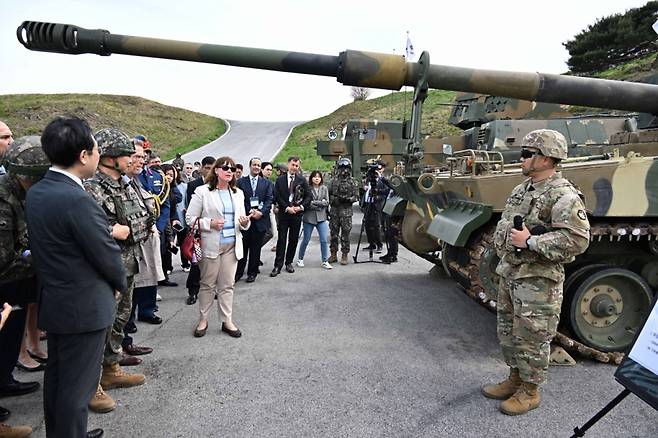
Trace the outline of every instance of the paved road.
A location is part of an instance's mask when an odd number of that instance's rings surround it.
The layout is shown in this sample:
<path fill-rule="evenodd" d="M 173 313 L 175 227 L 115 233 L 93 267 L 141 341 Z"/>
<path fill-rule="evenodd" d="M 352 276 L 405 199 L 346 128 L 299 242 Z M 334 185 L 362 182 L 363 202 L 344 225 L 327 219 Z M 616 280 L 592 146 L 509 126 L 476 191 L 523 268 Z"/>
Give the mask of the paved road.
<path fill-rule="evenodd" d="M 131 368 L 147 374 L 147 383 L 142 387 L 109 391 L 119 404 L 115 411 L 107 414 L 90 414 L 90 427 L 104 427 L 108 437 L 175 437 L 328 436 L 373 437 L 377 436 L 450 437 L 569 437 L 574 426 L 581 426 L 623 388 L 613 380 L 614 366 L 580 360 L 574 368 L 551 367 L 550 382 L 543 388 L 543 406 L 525 416 L 513 418 L 498 413 L 496 401 L 485 399 L 479 389 L 483 383 L 499 380 L 506 372 L 497 347 L 494 315 L 469 300 L 451 280 L 434 278 L 427 273 L 431 264 L 402 249 L 396 265 L 352 264 L 327 271 L 320 269 L 319 245 L 315 237 L 308 249 L 305 267 L 273 279 L 265 274 L 272 268 L 273 254 L 266 245 L 263 273 L 254 284 L 236 284 L 234 319 L 245 335 L 238 340 L 221 333 L 214 313 L 207 336 L 198 340 L 191 335 L 197 318 L 197 306 L 186 306 L 184 288 L 163 288 L 159 314 L 166 320 L 160 327 L 139 323 L 136 342 L 156 348 L 141 366 Z M 586 436 L 655 437 L 658 433 L 658 412 L 631 395 L 596 425 Z M 33 437 L 45 437 L 39 392 L 27 396 L 0 400 L 0 404 L 12 410 L 11 424 L 30 424 L 37 427 Z M 186 275 L 178 270 L 171 278 L 183 285 Z M 22 381 L 34 376 L 18 371 L 15 376 Z"/>
<path fill-rule="evenodd" d="M 265 161 L 271 161 L 281 148 L 286 140 L 292 128 L 300 122 L 255 122 L 229 121 L 230 127 L 226 134 L 220 138 L 183 156 L 186 162 L 200 161 L 207 155 L 216 157 L 225 156 L 230 156 L 238 163 L 246 165 L 251 157 L 258 157 Z"/>

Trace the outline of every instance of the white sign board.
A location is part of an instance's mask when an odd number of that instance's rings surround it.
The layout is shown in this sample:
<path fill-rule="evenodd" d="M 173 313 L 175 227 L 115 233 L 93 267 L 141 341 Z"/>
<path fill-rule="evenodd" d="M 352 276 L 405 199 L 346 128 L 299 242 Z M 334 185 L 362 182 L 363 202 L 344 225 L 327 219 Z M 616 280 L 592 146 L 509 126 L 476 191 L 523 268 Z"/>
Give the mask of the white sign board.
<path fill-rule="evenodd" d="M 645 324 L 629 354 L 630 358 L 658 376 L 658 304 L 653 308 Z"/>

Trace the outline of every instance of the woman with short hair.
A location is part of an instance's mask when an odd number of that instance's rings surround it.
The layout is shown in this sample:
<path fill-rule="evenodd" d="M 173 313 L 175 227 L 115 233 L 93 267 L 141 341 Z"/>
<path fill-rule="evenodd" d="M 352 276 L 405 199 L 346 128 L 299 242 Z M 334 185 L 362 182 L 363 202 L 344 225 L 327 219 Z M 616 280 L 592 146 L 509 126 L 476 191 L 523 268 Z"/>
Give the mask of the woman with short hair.
<path fill-rule="evenodd" d="M 186 222 L 191 229 L 198 219 L 201 232 L 201 245 L 203 255 L 199 263 L 201 273 L 199 295 L 199 304 L 200 318 L 194 333 L 195 338 L 204 336 L 208 327 L 208 318 L 216 292 L 222 323 L 221 330 L 231 336 L 236 338 L 241 336 L 241 331 L 234 325 L 232 312 L 234 280 L 238 262 L 243 256 L 241 231 L 247 230 L 250 225 L 250 218 L 245 214 L 244 194 L 236 185 L 235 171 L 236 167 L 234 160 L 229 157 L 220 157 L 215 162 L 204 184 L 195 190 L 186 213 Z"/>

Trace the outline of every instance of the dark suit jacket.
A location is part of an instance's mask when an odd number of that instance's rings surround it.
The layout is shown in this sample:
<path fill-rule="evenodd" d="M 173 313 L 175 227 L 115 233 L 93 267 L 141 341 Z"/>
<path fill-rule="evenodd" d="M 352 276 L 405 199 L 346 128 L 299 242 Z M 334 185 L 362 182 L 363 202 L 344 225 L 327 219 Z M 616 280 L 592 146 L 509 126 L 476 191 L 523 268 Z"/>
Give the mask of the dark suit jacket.
<path fill-rule="evenodd" d="M 258 197 L 259 201 L 262 205 L 261 211 L 263 216 L 258 220 L 251 219 L 251 225 L 250 229 L 255 229 L 256 231 L 263 232 L 267 229 L 270 220 L 269 217 L 270 211 L 273 200 L 273 184 L 268 180 L 262 177 L 258 177 L 256 189 L 256 194 L 252 193 L 251 180 L 251 176 L 244 176 L 237 181 L 237 186 L 243 191 L 245 200 L 245 210 L 248 214 L 251 209 L 250 198 L 254 196 Z"/>
<path fill-rule="evenodd" d="M 297 202 L 289 202 L 289 197 L 290 193 L 288 184 L 289 180 L 289 176 L 287 173 L 277 178 L 274 189 L 274 199 L 279 207 L 279 215 L 284 215 L 286 207 L 291 206 L 302 206 L 307 209 L 311 201 L 311 195 L 308 183 L 305 178 L 298 174 L 295 177 L 293 184 L 293 194 L 297 187 L 301 185 L 303 192 L 303 196 L 301 200 Z M 303 212 L 299 212 L 296 216 L 302 217 Z"/>
<path fill-rule="evenodd" d="M 200 186 L 204 184 L 204 179 L 201 177 L 198 178 L 188 183 L 187 187 L 186 196 L 186 205 L 190 206 L 190 202 L 195 190 Z"/>
<path fill-rule="evenodd" d="M 27 192 L 26 210 L 31 249 L 35 268 L 42 287 L 38 298 L 39 302 L 38 327 L 54 334 L 72 334 L 89 332 L 109 327 L 114 321 L 116 304 L 113 290 L 125 291 L 127 287 L 126 273 L 121 258 L 119 246 L 111 236 L 107 216 L 86 191 L 67 176 L 53 171 L 48 171 L 45 177 Z"/>

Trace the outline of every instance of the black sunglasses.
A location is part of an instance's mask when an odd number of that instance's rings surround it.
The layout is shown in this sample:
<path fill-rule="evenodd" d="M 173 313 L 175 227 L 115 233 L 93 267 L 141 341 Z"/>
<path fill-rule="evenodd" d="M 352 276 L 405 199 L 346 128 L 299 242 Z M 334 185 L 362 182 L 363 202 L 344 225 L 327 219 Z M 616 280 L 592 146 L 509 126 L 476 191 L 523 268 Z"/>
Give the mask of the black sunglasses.
<path fill-rule="evenodd" d="M 525 159 L 530 158 L 531 158 L 535 155 L 542 155 L 540 151 L 536 150 L 531 150 L 526 148 L 522 148 L 521 151 L 521 158 Z"/>
<path fill-rule="evenodd" d="M 230 170 L 232 172 L 236 172 L 237 167 L 232 167 L 228 165 L 224 165 L 222 166 L 218 167 L 224 171 L 228 171 Z"/>

